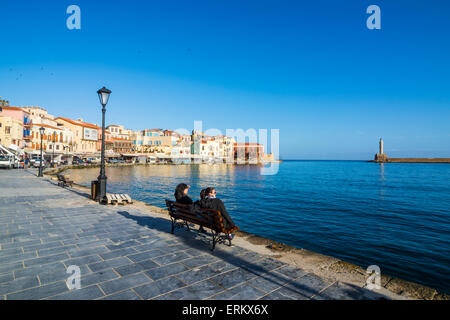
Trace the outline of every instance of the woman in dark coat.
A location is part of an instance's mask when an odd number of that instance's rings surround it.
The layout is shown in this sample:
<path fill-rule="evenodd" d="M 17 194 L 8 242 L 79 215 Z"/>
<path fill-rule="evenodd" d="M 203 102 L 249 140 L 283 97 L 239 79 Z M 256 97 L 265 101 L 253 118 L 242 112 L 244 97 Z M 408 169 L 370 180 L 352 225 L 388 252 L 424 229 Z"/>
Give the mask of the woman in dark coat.
<path fill-rule="evenodd" d="M 210 188 L 205 189 L 205 198 L 200 200 L 200 204 L 202 208 L 206 208 L 215 210 L 220 211 L 224 221 L 224 227 L 225 229 L 229 229 L 233 227 L 235 227 L 235 225 L 225 208 L 223 201 L 217 198 L 216 197 L 216 192 L 214 188 L 208 187 Z"/>
<path fill-rule="evenodd" d="M 190 187 L 189 185 L 182 183 L 176 187 L 174 195 L 177 203 L 185 204 L 190 205 L 194 203 L 192 199 L 187 195 Z"/>
<path fill-rule="evenodd" d="M 187 195 L 190 187 L 189 185 L 182 183 L 176 187 L 174 195 L 177 203 L 185 204 L 188 205 L 198 205 L 199 200 L 194 203 L 192 199 Z M 204 233 L 206 233 L 206 231 L 201 225 L 198 231 Z M 203 189 L 201 193 L 200 194 L 202 198 L 202 193 L 204 193 Z"/>

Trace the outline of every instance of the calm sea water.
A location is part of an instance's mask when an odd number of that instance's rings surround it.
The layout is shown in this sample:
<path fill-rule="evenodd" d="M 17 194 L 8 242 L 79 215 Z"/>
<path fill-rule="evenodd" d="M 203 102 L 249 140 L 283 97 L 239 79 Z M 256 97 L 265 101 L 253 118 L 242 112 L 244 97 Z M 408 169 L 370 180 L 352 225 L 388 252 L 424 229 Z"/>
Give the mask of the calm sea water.
<path fill-rule="evenodd" d="M 242 230 L 292 245 L 339 258 L 366 267 L 374 264 L 380 267 L 382 273 L 427 285 L 450 294 L 450 164 L 379 164 L 354 161 L 285 161 L 280 165 L 278 174 L 271 176 L 261 175 L 259 166 L 207 165 L 191 165 L 177 166 L 163 165 L 107 168 L 108 192 L 121 192 L 130 194 L 134 198 L 161 207 L 165 207 L 164 198 L 173 199 L 174 188 L 180 182 L 191 184 L 190 195 L 195 201 L 201 189 L 210 186 L 215 186 L 219 197 L 223 199 L 230 214 Z M 90 186 L 90 181 L 96 179 L 100 169 L 71 170 L 70 175 L 77 182 Z"/>

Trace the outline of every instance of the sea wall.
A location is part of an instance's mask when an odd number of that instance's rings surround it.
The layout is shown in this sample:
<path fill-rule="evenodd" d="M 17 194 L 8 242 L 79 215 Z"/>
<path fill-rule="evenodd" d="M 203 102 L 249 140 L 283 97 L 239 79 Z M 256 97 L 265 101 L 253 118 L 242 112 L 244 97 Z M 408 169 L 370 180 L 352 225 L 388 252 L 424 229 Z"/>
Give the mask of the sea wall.
<path fill-rule="evenodd" d="M 387 158 L 388 159 L 384 161 L 380 161 L 374 160 L 368 162 L 385 163 L 450 163 L 450 158 Z"/>

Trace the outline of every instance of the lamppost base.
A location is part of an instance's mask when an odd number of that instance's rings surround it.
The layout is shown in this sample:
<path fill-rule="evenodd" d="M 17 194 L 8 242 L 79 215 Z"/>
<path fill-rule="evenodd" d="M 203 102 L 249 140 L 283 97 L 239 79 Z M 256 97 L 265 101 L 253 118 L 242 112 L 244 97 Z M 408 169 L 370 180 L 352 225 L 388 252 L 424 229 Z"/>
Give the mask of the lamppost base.
<path fill-rule="evenodd" d="M 100 203 L 103 202 L 106 197 L 106 193 L 107 177 L 105 176 L 99 176 L 98 179 L 98 185 L 99 189 L 98 193 L 98 197 L 97 199 Z"/>

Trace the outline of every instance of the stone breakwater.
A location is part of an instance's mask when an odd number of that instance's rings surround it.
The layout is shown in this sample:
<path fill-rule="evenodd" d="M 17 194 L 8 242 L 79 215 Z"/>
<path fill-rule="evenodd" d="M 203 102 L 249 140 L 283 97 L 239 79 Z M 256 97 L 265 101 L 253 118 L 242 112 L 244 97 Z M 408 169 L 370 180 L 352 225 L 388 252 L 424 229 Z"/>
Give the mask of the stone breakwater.
<path fill-rule="evenodd" d="M 326 299 L 443 299 L 448 297 L 431 289 L 383 276 L 381 290 L 371 291 L 364 287 L 367 276 L 362 269 L 333 258 L 290 247 L 243 232 L 238 234 L 232 247 L 219 245 L 213 253 L 209 249 L 208 239 L 201 234 L 179 230 L 174 235 L 170 234 L 170 224 L 165 210 L 138 202 L 130 206 L 102 206 L 88 199 L 88 189 L 79 187 L 66 189 L 57 186 L 55 181 L 49 178 L 39 179 L 32 170 L 1 170 L 0 175 L 0 258 L 0 297 L 4 299 L 213 299 L 283 299 L 287 300 Z M 69 290 L 66 282 L 68 275 L 66 271 L 69 265 L 79 265 L 81 273 L 81 290 Z"/>
<path fill-rule="evenodd" d="M 372 160 L 368 162 L 383 163 L 450 163 L 450 158 L 386 158 L 386 159 L 387 160 L 383 161 Z"/>

